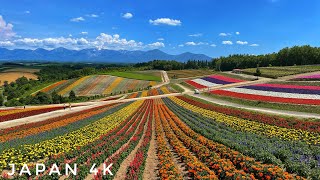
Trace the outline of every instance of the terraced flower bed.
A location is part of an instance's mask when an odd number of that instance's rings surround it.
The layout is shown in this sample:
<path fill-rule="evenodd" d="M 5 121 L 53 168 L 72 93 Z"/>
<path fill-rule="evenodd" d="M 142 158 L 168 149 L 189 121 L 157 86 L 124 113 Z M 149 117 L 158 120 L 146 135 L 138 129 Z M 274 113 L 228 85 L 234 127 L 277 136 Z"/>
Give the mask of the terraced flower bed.
<path fill-rule="evenodd" d="M 91 76 L 87 76 L 77 79 L 63 80 L 55 83 L 41 90 L 42 92 L 51 93 L 55 91 L 59 94 L 64 96 L 68 96 L 70 91 L 73 90 L 77 96 L 88 96 L 99 95 L 103 94 L 106 95 L 110 95 L 126 93 L 129 91 L 137 91 L 145 89 L 149 86 L 154 86 L 159 82 L 154 81 L 150 81 L 124 78 L 106 75 L 93 75 Z"/>

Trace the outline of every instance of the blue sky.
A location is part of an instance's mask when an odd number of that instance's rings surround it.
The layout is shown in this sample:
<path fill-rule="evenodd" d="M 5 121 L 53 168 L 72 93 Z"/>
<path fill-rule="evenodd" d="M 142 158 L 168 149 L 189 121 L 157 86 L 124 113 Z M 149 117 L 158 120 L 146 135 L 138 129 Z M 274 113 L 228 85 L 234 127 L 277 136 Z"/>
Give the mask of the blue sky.
<path fill-rule="evenodd" d="M 0 0 L 0 47 L 12 49 L 19 48 L 28 49 L 43 48 L 50 49 L 58 47 L 64 47 L 70 49 L 97 48 L 102 49 L 145 50 L 158 49 L 171 54 L 177 54 L 185 52 L 202 53 L 214 57 L 238 53 L 255 54 L 262 54 L 277 51 L 282 48 L 288 46 L 309 44 L 313 46 L 320 46 L 320 0 L 314 0 L 89 0 L 68 1 L 64 0 Z"/>

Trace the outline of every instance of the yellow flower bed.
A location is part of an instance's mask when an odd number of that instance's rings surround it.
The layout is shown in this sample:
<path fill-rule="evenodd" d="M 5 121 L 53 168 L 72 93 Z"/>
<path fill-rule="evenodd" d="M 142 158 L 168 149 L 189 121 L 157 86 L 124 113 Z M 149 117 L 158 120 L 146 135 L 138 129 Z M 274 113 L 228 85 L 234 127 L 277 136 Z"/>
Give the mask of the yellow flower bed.
<path fill-rule="evenodd" d="M 110 94 L 116 86 L 120 85 L 119 84 L 123 79 L 124 78 L 118 77 L 104 90 L 103 94 Z"/>
<path fill-rule="evenodd" d="M 148 92 L 149 91 L 146 90 L 142 91 L 141 96 L 142 97 L 147 97 L 148 96 Z"/>
<path fill-rule="evenodd" d="M 4 151 L 0 154 L 0 170 L 8 167 L 8 164 L 13 163 L 17 166 L 22 165 L 25 163 L 30 163 L 50 156 L 56 154 L 68 152 L 82 146 L 94 141 L 104 134 L 111 130 L 120 124 L 124 120 L 137 110 L 141 105 L 144 101 L 137 101 L 118 111 L 95 122 L 75 131 L 73 131 L 61 136 L 58 136 L 52 139 L 40 142 L 40 143 L 28 145 L 23 145 L 18 148 L 14 148 L 8 149 Z"/>
<path fill-rule="evenodd" d="M 150 81 L 149 85 L 152 86 L 154 86 L 158 83 L 154 81 Z"/>
<path fill-rule="evenodd" d="M 62 90 L 57 94 L 62 95 L 63 95 L 70 91 L 77 86 L 90 77 L 91 76 L 87 76 L 83 77 L 79 79 L 64 89 Z"/>
<path fill-rule="evenodd" d="M 278 137 L 282 139 L 294 141 L 303 141 L 309 144 L 320 144 L 320 135 L 317 133 L 310 132 L 302 130 L 294 129 L 290 129 L 276 126 L 243 119 L 231 116 L 201 108 L 187 103 L 175 97 L 169 97 L 173 101 L 184 108 L 188 109 L 192 111 L 213 119 L 218 122 L 223 123 L 231 127 L 236 130 L 241 131 L 245 131 L 270 137 Z"/>
<path fill-rule="evenodd" d="M 160 88 L 163 93 L 166 94 L 170 94 L 170 92 L 167 87 L 164 86 Z"/>

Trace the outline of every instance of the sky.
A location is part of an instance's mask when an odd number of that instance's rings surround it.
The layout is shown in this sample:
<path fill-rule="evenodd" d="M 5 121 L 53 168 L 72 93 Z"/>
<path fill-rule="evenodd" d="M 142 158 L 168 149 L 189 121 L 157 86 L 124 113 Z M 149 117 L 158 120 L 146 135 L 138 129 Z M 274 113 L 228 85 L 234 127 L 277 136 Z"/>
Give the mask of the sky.
<path fill-rule="evenodd" d="M 77 50 L 88 48 L 123 50 L 144 50 L 159 49 L 170 54 L 179 54 L 185 52 L 200 53 L 213 57 L 226 56 L 232 54 L 263 54 L 275 52 L 285 47 L 298 45 L 320 46 L 320 0 L 314 0 L 89 0 L 68 1 L 64 0 L 0 0 L 0 47 L 11 49 L 34 49 L 38 48 L 51 49 L 61 47 Z"/>

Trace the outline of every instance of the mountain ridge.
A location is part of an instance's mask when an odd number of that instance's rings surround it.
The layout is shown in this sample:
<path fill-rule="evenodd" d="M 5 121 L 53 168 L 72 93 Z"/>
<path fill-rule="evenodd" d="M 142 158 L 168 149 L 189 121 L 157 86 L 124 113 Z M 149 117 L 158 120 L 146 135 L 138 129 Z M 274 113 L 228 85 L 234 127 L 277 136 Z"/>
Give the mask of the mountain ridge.
<path fill-rule="evenodd" d="M 182 62 L 189 60 L 211 60 L 212 58 L 203 54 L 196 54 L 188 52 L 176 55 L 172 55 L 164 52 L 158 49 L 156 49 L 145 51 L 138 50 L 134 51 L 125 50 L 93 49 L 95 48 L 88 49 L 76 50 L 72 50 L 60 47 L 51 50 L 47 50 L 42 48 L 32 50 L 20 49 L 15 49 L 11 50 L 4 48 L 0 48 L 0 61 L 46 61 L 69 62 L 104 62 L 108 63 L 112 62 L 123 63 L 133 63 L 149 61 L 154 60 L 174 60 Z"/>

